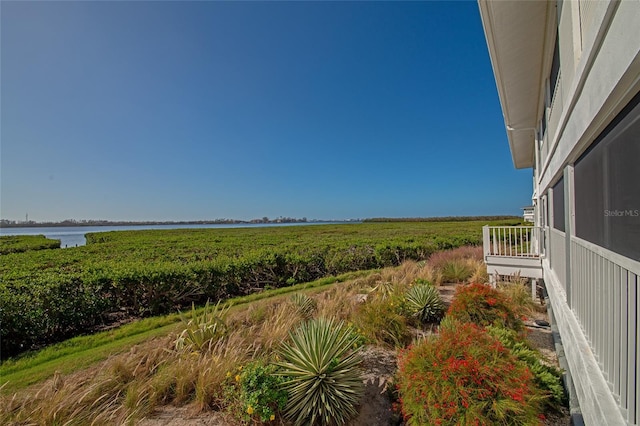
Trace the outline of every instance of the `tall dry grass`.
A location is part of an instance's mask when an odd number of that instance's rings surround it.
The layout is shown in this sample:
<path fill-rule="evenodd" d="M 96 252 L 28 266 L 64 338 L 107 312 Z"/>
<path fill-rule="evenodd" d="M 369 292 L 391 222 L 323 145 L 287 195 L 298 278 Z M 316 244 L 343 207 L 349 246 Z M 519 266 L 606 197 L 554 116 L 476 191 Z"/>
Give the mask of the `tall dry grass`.
<path fill-rule="evenodd" d="M 272 310 L 261 323 L 248 328 L 240 326 L 220 340 L 211 342 L 200 351 L 179 351 L 174 349 L 175 335 L 133 348 L 130 352 L 113 357 L 98 367 L 64 378 L 58 375 L 37 388 L 8 397 L 0 397 L 0 424 L 92 424 L 99 425 L 132 424 L 153 412 L 159 405 L 192 403 L 196 411 L 211 409 L 224 409 L 228 403 L 223 392 L 223 386 L 228 374 L 234 374 L 240 366 L 272 350 L 274 346 L 284 339 L 291 327 L 298 319 L 288 313 L 286 306 L 280 305 Z"/>
<path fill-rule="evenodd" d="M 518 307 L 520 315 L 530 315 L 534 312 L 538 311 L 542 312 L 546 311 L 546 308 L 534 302 L 531 295 L 530 281 L 527 279 L 516 274 L 509 277 L 502 277 L 502 280 L 497 283 L 497 287 L 509 297 L 513 301 L 514 305 Z"/>
<path fill-rule="evenodd" d="M 472 271 L 472 273 L 468 281 L 471 283 L 478 283 L 485 284 L 489 282 L 489 276 L 486 265 L 483 260 L 468 259 L 468 264 Z"/>
<path fill-rule="evenodd" d="M 128 353 L 111 358 L 98 367 L 66 377 L 57 374 L 52 378 L 30 392 L 24 392 L 9 397 L 3 396 L 0 400 L 0 424 L 94 424 L 101 425 L 131 423 L 139 416 L 146 414 L 153 406 L 146 401 L 134 396 L 133 383 L 143 383 L 145 379 L 170 358 L 170 352 L 163 349 L 172 342 L 170 338 L 145 345 L 143 352 L 133 349 Z M 134 392 L 138 395 L 143 393 L 141 389 Z"/>
<path fill-rule="evenodd" d="M 314 297 L 317 303 L 316 314 L 317 317 L 323 317 L 328 319 L 332 318 L 339 321 L 347 321 L 363 298 L 361 295 L 367 294 L 368 285 L 370 284 L 368 280 L 355 280 L 357 281 L 344 285 L 336 286 Z"/>

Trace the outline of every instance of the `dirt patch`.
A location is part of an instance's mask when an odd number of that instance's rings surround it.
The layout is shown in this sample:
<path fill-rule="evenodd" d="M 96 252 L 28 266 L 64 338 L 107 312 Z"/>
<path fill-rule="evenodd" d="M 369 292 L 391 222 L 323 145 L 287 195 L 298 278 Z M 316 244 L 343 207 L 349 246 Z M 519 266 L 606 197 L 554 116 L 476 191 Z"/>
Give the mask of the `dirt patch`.
<path fill-rule="evenodd" d="M 448 308 L 452 302 L 457 288 L 462 284 L 448 283 L 446 284 L 442 284 L 441 286 L 437 287 L 440 293 L 440 295 L 446 307 Z"/>
<path fill-rule="evenodd" d="M 387 425 L 393 424 L 397 424 L 400 420 L 398 415 L 393 412 L 391 395 L 394 386 L 393 379 L 397 366 L 397 351 L 379 347 L 368 346 L 362 349 L 365 390 L 358 416 L 349 423 L 350 426 Z"/>
<path fill-rule="evenodd" d="M 162 406 L 154 412 L 153 417 L 144 419 L 136 424 L 140 426 L 162 426 L 166 425 L 187 426 L 231 426 L 234 424 L 227 419 L 222 414 L 215 412 L 210 412 L 194 414 L 189 407 Z"/>

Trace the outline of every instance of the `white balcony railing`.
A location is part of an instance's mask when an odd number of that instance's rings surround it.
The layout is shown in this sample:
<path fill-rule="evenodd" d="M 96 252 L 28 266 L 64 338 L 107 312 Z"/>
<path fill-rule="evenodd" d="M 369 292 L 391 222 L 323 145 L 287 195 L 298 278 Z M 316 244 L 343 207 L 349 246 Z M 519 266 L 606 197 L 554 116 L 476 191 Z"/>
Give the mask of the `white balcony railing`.
<path fill-rule="evenodd" d="M 577 318 L 610 391 L 618 405 L 622 415 L 628 425 L 638 425 L 640 421 L 640 393 L 638 389 L 640 366 L 640 330 L 638 326 L 640 295 L 640 264 L 636 261 L 619 255 L 587 241 L 571 236 L 569 261 L 566 266 L 571 268 L 571 290 L 568 301 Z M 556 253 L 550 255 L 555 258 Z"/>
<path fill-rule="evenodd" d="M 534 226 L 483 226 L 483 244 L 485 256 L 524 257 L 528 258 L 535 257 L 539 257 L 541 253 L 542 228 Z"/>

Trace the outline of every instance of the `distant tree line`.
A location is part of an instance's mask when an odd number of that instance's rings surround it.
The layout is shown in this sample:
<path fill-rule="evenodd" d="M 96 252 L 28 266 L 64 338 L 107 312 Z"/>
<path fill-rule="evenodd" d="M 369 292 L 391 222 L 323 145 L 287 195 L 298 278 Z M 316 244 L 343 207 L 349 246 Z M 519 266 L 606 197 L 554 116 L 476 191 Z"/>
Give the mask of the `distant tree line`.
<path fill-rule="evenodd" d="M 20 221 L 0 219 L 0 228 L 25 227 L 57 227 L 80 226 L 131 226 L 154 225 L 199 225 L 222 224 L 246 224 L 269 223 L 296 223 L 319 222 L 326 222 L 323 220 L 309 220 L 305 217 L 299 218 L 284 217 L 280 217 L 272 219 L 265 217 L 251 220 L 221 219 L 193 221 L 121 221 L 99 220 L 82 220 L 68 219 L 61 221 L 51 221 L 37 222 L 32 220 L 28 221 Z"/>
<path fill-rule="evenodd" d="M 364 219 L 363 222 L 453 222 L 476 221 L 493 221 L 508 220 L 521 221 L 522 217 L 518 216 L 504 215 L 496 215 L 494 216 L 458 216 L 436 217 L 399 218 L 372 218 Z"/>

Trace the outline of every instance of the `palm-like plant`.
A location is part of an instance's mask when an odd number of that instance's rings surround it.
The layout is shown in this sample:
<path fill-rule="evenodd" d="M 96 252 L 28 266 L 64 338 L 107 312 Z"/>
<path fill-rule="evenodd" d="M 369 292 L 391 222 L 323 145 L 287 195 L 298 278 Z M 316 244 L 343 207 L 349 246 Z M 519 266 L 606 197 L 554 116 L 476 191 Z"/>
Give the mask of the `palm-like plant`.
<path fill-rule="evenodd" d="M 445 310 L 445 306 L 440 296 L 438 291 L 434 286 L 427 284 L 418 284 L 410 289 L 407 293 L 406 298 L 408 307 L 411 313 L 423 323 L 436 322 L 442 318 Z"/>
<path fill-rule="evenodd" d="M 225 335 L 227 331 L 226 317 L 229 307 L 220 307 L 220 301 L 215 305 L 210 306 L 208 300 L 201 314 L 198 314 L 192 303 L 192 310 L 191 319 L 187 319 L 185 315 L 181 312 L 179 313 L 185 328 L 175 341 L 175 346 L 177 350 L 183 350 L 188 349 L 194 351 L 202 350 L 206 344 L 216 341 Z"/>
<path fill-rule="evenodd" d="M 395 289 L 394 283 L 390 281 L 382 281 L 373 287 L 374 288 L 369 289 L 369 292 L 383 299 L 386 299 L 392 295 Z"/>
<path fill-rule="evenodd" d="M 342 322 L 335 324 L 333 320 L 319 318 L 304 323 L 295 332 L 290 333 L 291 343 L 282 343 L 279 354 L 283 361 L 279 363 L 280 374 L 289 377 L 283 385 L 289 394 L 285 415 L 297 425 L 336 424 L 343 424 L 357 413 L 356 406 L 363 392 L 363 385 L 360 367 L 361 359 L 356 348 L 357 336 L 348 329 Z"/>
<path fill-rule="evenodd" d="M 302 318 L 306 319 L 310 319 L 315 311 L 317 306 L 316 301 L 307 295 L 303 293 L 296 293 L 291 296 L 290 300 L 293 305 Z"/>

